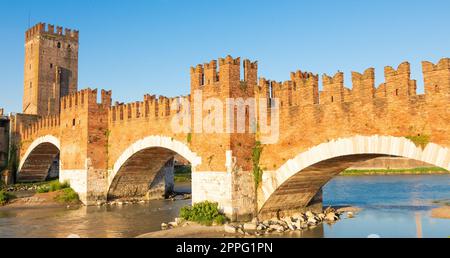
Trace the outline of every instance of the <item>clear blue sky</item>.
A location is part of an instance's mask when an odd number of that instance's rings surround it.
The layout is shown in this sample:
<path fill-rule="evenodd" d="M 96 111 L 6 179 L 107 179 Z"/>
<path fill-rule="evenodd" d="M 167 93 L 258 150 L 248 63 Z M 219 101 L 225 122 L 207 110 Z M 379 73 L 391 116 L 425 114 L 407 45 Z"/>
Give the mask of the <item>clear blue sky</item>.
<path fill-rule="evenodd" d="M 0 104 L 9 112 L 21 111 L 23 85 L 24 32 L 27 28 L 29 13 L 31 13 L 31 23 L 46 22 L 80 30 L 79 77 L 79 88 L 104 88 L 113 90 L 113 99 L 126 102 L 140 100 L 145 93 L 172 96 L 187 94 L 189 90 L 189 67 L 229 54 L 259 61 L 259 76 L 279 81 L 288 80 L 290 72 L 299 69 L 320 73 L 334 74 L 338 70 L 345 72 L 347 87 L 351 87 L 350 71 L 361 72 L 370 66 L 376 69 L 377 85 L 383 81 L 383 67 L 387 65 L 395 66 L 404 61 L 411 61 L 413 78 L 418 80 L 419 92 L 423 91 L 420 61 L 425 60 L 436 62 L 450 53 L 450 1 L 379 0 L 375 1 L 344 0 L 340 1 L 217 1 L 171 1 L 167 0 L 101 1 L 97 0 L 59 1 L 22 1 L 2 0 L 0 5 Z"/>

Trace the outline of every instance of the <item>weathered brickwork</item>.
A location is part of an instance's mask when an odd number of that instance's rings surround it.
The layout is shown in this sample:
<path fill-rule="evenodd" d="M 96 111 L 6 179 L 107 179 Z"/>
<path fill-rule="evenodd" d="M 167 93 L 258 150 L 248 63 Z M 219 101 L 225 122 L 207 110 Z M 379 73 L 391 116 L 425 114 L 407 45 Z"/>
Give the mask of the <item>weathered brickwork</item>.
<path fill-rule="evenodd" d="M 44 23 L 39 23 L 25 32 L 25 51 L 24 84 L 23 107 L 23 113 L 27 114 L 42 115 L 54 115 L 59 113 L 59 108 L 60 98 L 69 94 L 77 91 L 78 69 L 78 46 L 79 34 L 77 30 L 64 29 L 58 26 L 48 25 Z"/>
<path fill-rule="evenodd" d="M 343 72 L 333 76 L 323 75 L 321 92 L 319 88 L 319 76 L 313 73 L 298 71 L 291 74 L 290 80 L 281 83 L 257 77 L 257 62 L 227 57 L 190 68 L 191 95 L 173 98 L 145 95 L 142 101 L 124 104 L 111 102 L 112 92 L 101 90 L 101 102 L 97 104 L 97 90 L 87 89 L 61 97 L 57 114 L 50 116 L 33 116 L 19 115 L 13 118 L 20 149 L 21 165 L 18 174 L 41 170 L 45 173 L 49 170 L 44 166 L 33 167 L 35 155 L 44 150 L 49 156 L 48 162 L 56 147 L 60 156 L 60 180 L 69 180 L 84 202 L 90 204 L 112 198 L 143 196 L 161 179 L 161 171 L 175 155 L 180 155 L 193 165 L 193 202 L 205 200 L 217 201 L 229 216 L 238 219 L 258 213 L 271 213 L 303 207 L 320 198 L 320 189 L 331 178 L 357 162 L 385 156 L 406 157 L 450 169 L 450 136 L 449 132 L 450 110 L 450 60 L 442 59 L 437 65 L 427 62 L 423 63 L 425 94 L 416 94 L 416 81 L 410 78 L 410 65 L 406 62 L 399 65 L 397 69 L 385 67 L 385 82 L 375 88 L 374 69 L 370 68 L 362 73 L 352 72 L 352 89 L 345 87 Z M 260 132 L 250 132 L 248 118 L 252 110 L 245 110 L 246 128 L 243 132 L 209 132 L 195 119 L 207 117 L 216 111 L 210 102 L 212 97 L 225 103 L 228 98 L 266 98 L 267 103 L 273 103 L 273 98 L 279 99 L 280 107 L 279 141 L 263 147 L 260 166 L 264 171 L 262 180 L 256 189 L 253 174 L 253 148 L 260 139 Z M 189 131 L 173 132 L 172 122 L 179 110 L 170 107 L 183 100 L 191 100 L 191 126 Z M 419 147 L 407 138 L 422 140 Z M 197 101 L 202 105 L 199 113 L 194 108 Z M 238 117 L 238 112 L 233 108 L 233 115 Z M 226 107 L 221 112 L 227 117 Z M 263 107 L 256 105 L 257 111 Z"/>

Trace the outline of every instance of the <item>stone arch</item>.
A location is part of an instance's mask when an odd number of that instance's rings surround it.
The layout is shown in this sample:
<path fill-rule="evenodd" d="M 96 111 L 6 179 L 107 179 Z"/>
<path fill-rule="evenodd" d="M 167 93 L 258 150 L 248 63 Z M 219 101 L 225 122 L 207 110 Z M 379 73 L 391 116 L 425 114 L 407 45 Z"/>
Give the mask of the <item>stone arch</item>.
<path fill-rule="evenodd" d="M 180 155 L 189 162 L 194 170 L 196 166 L 201 165 L 201 158 L 195 153 L 190 150 L 188 146 L 181 142 L 169 137 L 159 136 L 149 136 L 134 143 L 124 151 L 115 163 L 108 177 L 108 198 L 114 198 L 125 197 L 126 195 L 137 196 L 142 196 L 143 192 L 155 178 L 159 173 L 175 155 Z"/>
<path fill-rule="evenodd" d="M 260 214 L 273 212 L 284 209 L 286 210 L 299 208 L 308 206 L 320 190 L 327 182 L 347 168 L 351 166 L 355 163 L 383 156 L 391 156 L 402 157 L 422 161 L 438 167 L 450 170 L 450 149 L 430 142 L 424 149 L 417 146 L 411 141 L 403 137 L 381 136 L 376 135 L 374 136 L 357 136 L 329 141 L 311 148 L 301 153 L 294 158 L 288 161 L 275 171 L 265 171 L 263 175 L 263 180 L 262 187 L 258 196 L 258 211 Z"/>
<path fill-rule="evenodd" d="M 41 181 L 45 181 L 47 178 L 50 170 L 56 159 L 59 159 L 60 147 L 60 140 L 52 135 L 45 135 L 47 136 L 40 137 L 34 140 L 27 149 L 27 150 L 20 160 L 18 171 L 18 181 L 22 182 Z"/>

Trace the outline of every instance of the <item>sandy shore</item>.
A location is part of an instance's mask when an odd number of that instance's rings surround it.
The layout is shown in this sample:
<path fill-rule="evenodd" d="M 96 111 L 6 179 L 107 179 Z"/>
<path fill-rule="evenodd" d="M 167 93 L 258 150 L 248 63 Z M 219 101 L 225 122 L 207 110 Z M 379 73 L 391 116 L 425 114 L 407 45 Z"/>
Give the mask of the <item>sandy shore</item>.
<path fill-rule="evenodd" d="M 225 232 L 224 226 L 203 226 L 193 222 L 186 222 L 182 226 L 169 229 L 152 232 L 148 233 L 138 236 L 138 238 L 242 238 L 247 237 L 251 238 L 256 236 L 253 235 L 243 235 L 239 233 L 229 233 Z M 362 210 L 362 209 L 358 207 L 344 206 L 339 207 L 333 207 L 340 213 L 344 213 L 351 212 L 356 214 Z"/>
<path fill-rule="evenodd" d="M 450 206 L 443 206 L 441 207 L 440 207 L 433 209 L 431 215 L 433 218 L 450 219 Z"/>
<path fill-rule="evenodd" d="M 40 207 L 38 208 L 61 207 L 65 207 L 68 205 L 55 201 L 55 197 L 61 192 L 59 191 L 54 192 L 44 193 L 37 193 L 31 196 L 16 198 L 12 200 L 5 205 L 0 207 L 0 209 L 21 208 L 33 208 Z M 80 204 L 74 203 L 69 206 L 75 206 Z"/>
<path fill-rule="evenodd" d="M 187 225 L 166 230 L 163 230 L 149 233 L 138 236 L 137 238 L 224 238 L 228 237 L 230 238 L 235 237 L 239 237 L 239 234 L 232 234 L 224 232 L 224 226 L 203 226 L 195 223 L 191 223 Z"/>

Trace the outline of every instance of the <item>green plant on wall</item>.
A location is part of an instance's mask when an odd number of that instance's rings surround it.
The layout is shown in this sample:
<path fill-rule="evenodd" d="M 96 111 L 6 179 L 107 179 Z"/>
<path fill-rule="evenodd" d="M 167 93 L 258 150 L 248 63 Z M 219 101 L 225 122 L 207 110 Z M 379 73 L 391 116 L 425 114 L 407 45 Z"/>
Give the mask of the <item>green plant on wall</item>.
<path fill-rule="evenodd" d="M 189 132 L 187 135 L 187 143 L 189 143 L 189 145 L 192 141 L 192 133 Z"/>
<path fill-rule="evenodd" d="M 105 131 L 106 142 L 105 146 L 106 150 L 107 163 L 109 166 L 109 150 L 111 146 L 109 143 L 110 142 L 109 140 L 111 133 L 110 129 Z"/>
<path fill-rule="evenodd" d="M 15 176 L 18 169 L 19 164 L 18 149 L 17 145 L 15 144 L 11 144 L 9 154 L 7 166 L 6 168 L 8 169 L 13 176 L 13 180 L 11 181 L 15 182 Z"/>
<path fill-rule="evenodd" d="M 260 160 L 263 148 L 263 147 L 260 141 L 256 141 L 255 144 L 255 145 L 252 150 L 252 155 L 253 171 L 253 175 L 256 188 L 257 188 L 262 181 L 262 177 L 263 171 L 261 167 L 260 166 Z"/>
<path fill-rule="evenodd" d="M 430 141 L 430 137 L 431 136 L 427 135 L 417 134 L 419 135 L 409 136 L 404 137 L 412 141 L 417 147 L 421 147 L 422 149 L 426 147 Z"/>

